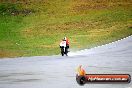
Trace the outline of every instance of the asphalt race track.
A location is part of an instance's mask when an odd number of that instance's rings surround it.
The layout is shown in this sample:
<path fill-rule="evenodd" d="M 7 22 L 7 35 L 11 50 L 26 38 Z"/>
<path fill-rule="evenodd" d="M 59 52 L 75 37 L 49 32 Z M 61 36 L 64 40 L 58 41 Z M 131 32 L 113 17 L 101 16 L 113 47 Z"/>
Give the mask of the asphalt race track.
<path fill-rule="evenodd" d="M 55 56 L 45 56 L 25 57 L 11 59 L 9 58 L 4 59 L 0 59 L 0 88 L 132 88 L 132 82 L 128 84 L 86 84 L 83 86 L 78 85 L 75 78 L 76 74 L 76 68 L 81 64 L 86 71 L 86 72 L 92 74 L 90 73 L 95 73 L 108 74 L 106 73 L 119 74 L 121 73 L 126 74 L 130 74 L 132 77 L 132 36 L 126 38 L 119 41 L 90 49 L 87 49 L 75 52 L 70 52 L 68 57 L 63 57 L 59 55 Z"/>

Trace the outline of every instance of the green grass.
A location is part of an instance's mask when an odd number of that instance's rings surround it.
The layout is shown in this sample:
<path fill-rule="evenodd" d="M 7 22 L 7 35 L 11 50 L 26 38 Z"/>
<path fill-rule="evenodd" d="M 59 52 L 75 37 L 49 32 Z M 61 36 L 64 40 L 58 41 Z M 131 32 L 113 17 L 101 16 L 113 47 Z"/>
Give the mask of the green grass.
<path fill-rule="evenodd" d="M 101 3 L 99 0 L 91 1 L 93 0 L 86 1 L 88 0 L 78 0 L 74 1 L 70 0 L 49 0 L 47 1 L 43 0 L 37 1 L 31 0 L 31 2 L 8 3 L 0 4 L 0 57 L 14 57 L 29 56 L 48 55 L 52 55 L 59 54 L 60 50 L 59 49 L 59 43 L 64 36 L 67 36 L 70 40 L 71 45 L 70 48 L 72 50 L 77 50 L 87 48 L 91 48 L 100 45 L 112 42 L 130 35 L 132 35 L 132 5 L 131 1 L 121 0 L 114 0 L 107 2 L 109 1 L 103 0 Z"/>

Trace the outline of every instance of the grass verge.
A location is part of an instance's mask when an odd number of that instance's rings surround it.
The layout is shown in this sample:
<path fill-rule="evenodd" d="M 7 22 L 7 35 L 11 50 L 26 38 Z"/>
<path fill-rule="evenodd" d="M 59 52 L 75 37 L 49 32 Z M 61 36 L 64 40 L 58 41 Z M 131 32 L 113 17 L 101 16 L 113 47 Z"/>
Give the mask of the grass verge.
<path fill-rule="evenodd" d="M 105 0 L 102 3 L 98 0 L 95 1 L 89 0 L 89 2 L 85 0 L 82 1 L 78 0 L 74 1 L 70 0 L 64 0 L 66 1 L 59 0 L 53 1 L 51 0 L 47 1 L 43 0 L 37 1 L 31 0 L 30 2 L 12 3 L 8 3 L 0 4 L 0 57 L 14 57 L 29 56 L 52 55 L 59 54 L 60 50 L 59 49 L 59 43 L 61 39 L 65 36 L 66 36 L 70 39 L 71 47 L 70 45 L 71 50 L 77 50 L 87 48 L 91 48 L 100 45 L 112 42 L 130 35 L 132 35 L 132 6 L 131 1 L 121 0 L 123 1 L 114 0 L 109 2 Z"/>

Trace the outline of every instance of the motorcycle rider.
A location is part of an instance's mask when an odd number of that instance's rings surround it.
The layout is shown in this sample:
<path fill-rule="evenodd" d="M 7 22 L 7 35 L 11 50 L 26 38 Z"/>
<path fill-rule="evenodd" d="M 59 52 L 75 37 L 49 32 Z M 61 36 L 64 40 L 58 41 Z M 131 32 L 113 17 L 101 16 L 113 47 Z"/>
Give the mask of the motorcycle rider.
<path fill-rule="evenodd" d="M 69 46 L 70 42 L 69 44 L 69 39 L 65 37 L 64 37 L 60 43 L 60 48 L 65 47 L 65 51 L 68 52 Z M 67 53 L 66 54 L 67 56 Z"/>
<path fill-rule="evenodd" d="M 66 42 L 66 48 L 69 49 L 69 45 L 70 43 L 68 38 L 66 37 L 64 37 L 64 39 Z"/>

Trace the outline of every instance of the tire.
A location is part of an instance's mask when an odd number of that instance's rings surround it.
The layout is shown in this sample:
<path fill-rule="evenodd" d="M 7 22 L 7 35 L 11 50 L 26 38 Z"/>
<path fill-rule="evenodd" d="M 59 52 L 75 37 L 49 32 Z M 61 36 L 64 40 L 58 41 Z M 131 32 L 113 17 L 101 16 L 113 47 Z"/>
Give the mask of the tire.
<path fill-rule="evenodd" d="M 61 53 L 62 56 L 64 56 L 64 53 Z"/>
<path fill-rule="evenodd" d="M 62 46 L 61 51 L 61 55 L 64 56 L 64 48 Z"/>
<path fill-rule="evenodd" d="M 76 80 L 79 85 L 84 85 L 86 82 L 86 78 L 83 76 L 76 76 Z"/>
<path fill-rule="evenodd" d="M 131 75 L 129 75 L 128 83 L 132 82 L 131 81 Z"/>
<path fill-rule="evenodd" d="M 65 51 L 66 56 L 68 56 L 68 48 L 66 46 Z"/>

